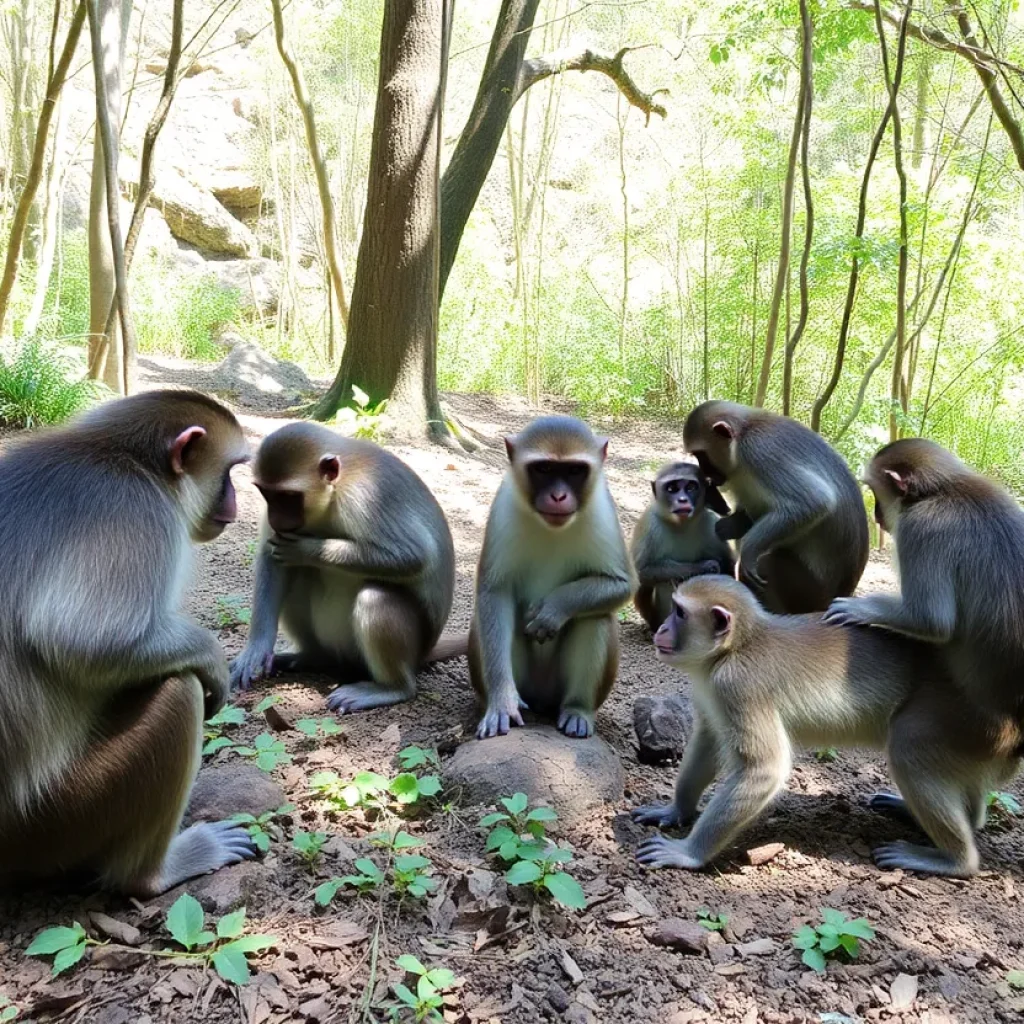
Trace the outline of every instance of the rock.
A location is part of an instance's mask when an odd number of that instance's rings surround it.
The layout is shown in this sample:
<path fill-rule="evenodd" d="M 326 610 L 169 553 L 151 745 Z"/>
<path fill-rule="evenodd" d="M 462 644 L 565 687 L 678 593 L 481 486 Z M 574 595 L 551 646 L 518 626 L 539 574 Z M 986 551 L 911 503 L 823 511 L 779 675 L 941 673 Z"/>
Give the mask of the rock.
<path fill-rule="evenodd" d="M 584 974 L 576 962 L 567 951 L 561 951 L 560 964 L 563 971 L 575 987 L 578 986 L 584 981 Z"/>
<path fill-rule="evenodd" d="M 219 202 L 237 216 L 258 214 L 262 199 L 262 186 L 251 174 L 240 168 L 218 168 L 204 178 L 204 182 Z"/>
<path fill-rule="evenodd" d="M 650 934 L 649 940 L 652 944 L 666 947 L 685 954 L 702 955 L 708 947 L 709 932 L 695 922 L 674 918 L 667 918 Z"/>
<path fill-rule="evenodd" d="M 760 866 L 771 861 L 781 853 L 785 848 L 785 844 L 777 842 L 767 844 L 747 851 L 748 860 L 751 865 Z"/>
<path fill-rule="evenodd" d="M 900 973 L 891 984 L 889 993 L 891 1001 L 891 1009 L 896 1012 L 911 1009 L 917 997 L 919 983 L 917 976 Z"/>
<path fill-rule="evenodd" d="M 588 1008 L 577 1002 L 572 1004 L 567 1011 L 564 1019 L 570 1024 L 594 1024 L 598 1020 L 593 1013 Z"/>
<path fill-rule="evenodd" d="M 121 943 L 128 946 L 137 946 L 141 943 L 142 935 L 139 929 L 127 923 L 111 917 L 99 911 L 89 911 L 89 917 L 94 927 L 104 935 Z"/>
<path fill-rule="evenodd" d="M 654 918 L 658 917 L 658 912 L 651 902 L 638 890 L 634 886 L 627 885 L 623 891 L 623 896 L 625 900 L 635 912 L 645 917 Z"/>
<path fill-rule="evenodd" d="M 210 373 L 209 389 L 223 394 L 247 396 L 256 402 L 269 396 L 279 396 L 286 405 L 298 402 L 302 396 L 312 390 L 313 386 L 303 370 L 293 363 L 278 360 L 252 344 L 238 344 Z"/>
<path fill-rule="evenodd" d="M 262 317 L 274 317 L 277 313 L 281 288 L 282 268 L 276 261 L 262 257 L 251 259 L 214 259 L 205 262 L 202 269 L 216 278 L 220 286 L 235 293 L 241 313 Z"/>
<path fill-rule="evenodd" d="M 444 767 L 445 790 L 462 790 L 464 802 L 489 805 L 516 792 L 524 792 L 532 803 L 549 803 L 564 823 L 573 824 L 589 819 L 592 811 L 604 804 L 621 800 L 624 792 L 624 774 L 617 754 L 603 738 L 569 739 L 548 725 L 513 730 L 507 735 L 480 741 L 472 740 L 459 746 Z"/>
<path fill-rule="evenodd" d="M 225 820 L 239 813 L 248 813 L 257 816 L 276 809 L 286 803 L 286 796 L 281 787 L 268 775 L 249 763 L 240 761 L 230 761 L 224 764 L 205 768 L 200 772 L 193 789 L 187 813 L 188 821 L 216 821 Z"/>
<path fill-rule="evenodd" d="M 770 955 L 777 951 L 778 947 L 776 942 L 769 938 L 761 938 L 749 942 L 738 944 L 735 948 L 741 957 Z"/>
<path fill-rule="evenodd" d="M 188 889 L 208 913 L 221 916 L 232 911 L 245 904 L 256 890 L 266 882 L 267 872 L 260 862 L 243 862 L 201 877 L 188 883 Z M 176 890 L 172 890 L 175 900 L 180 893 Z"/>
<path fill-rule="evenodd" d="M 547 992 L 547 999 L 551 1006 L 558 1012 L 563 1013 L 568 1009 L 571 1004 L 570 997 L 562 987 L 556 983 L 552 983 Z"/>
<path fill-rule="evenodd" d="M 638 743 L 638 758 L 641 763 L 652 764 L 676 760 L 681 756 L 692 731 L 692 714 L 687 700 L 680 695 L 663 696 L 642 696 L 635 701 L 633 709 L 633 721 Z"/>

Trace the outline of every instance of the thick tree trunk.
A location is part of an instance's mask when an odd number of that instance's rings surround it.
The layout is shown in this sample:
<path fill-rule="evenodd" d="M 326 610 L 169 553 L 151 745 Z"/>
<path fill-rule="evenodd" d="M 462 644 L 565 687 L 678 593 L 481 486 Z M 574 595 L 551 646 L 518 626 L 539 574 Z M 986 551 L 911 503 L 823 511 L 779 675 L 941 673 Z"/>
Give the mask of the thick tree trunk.
<path fill-rule="evenodd" d="M 108 190 L 102 133 L 98 120 L 94 137 L 88 232 L 90 300 L 89 376 L 101 381 L 118 394 L 126 394 L 126 378 L 120 334 L 116 323 L 109 336 L 105 333 L 110 309 L 116 295 L 115 262 L 111 242 L 110 221 L 107 200 Z M 89 0 L 95 4 L 103 58 L 94 70 L 98 85 L 101 80 L 106 99 L 106 115 L 117 139 L 121 122 L 123 61 L 131 11 L 131 0 Z M 112 193 L 119 196 L 119 183 L 114 181 Z"/>
<path fill-rule="evenodd" d="M 338 375 L 313 415 L 327 419 L 352 398 L 352 385 L 362 388 L 374 404 L 387 399 L 389 415 L 398 429 L 410 434 L 427 432 L 439 438 L 447 434 L 435 383 L 439 290 L 439 182 L 440 124 L 443 95 L 443 69 L 447 59 L 448 0 L 405 0 L 385 5 L 381 39 L 380 68 L 364 222 L 352 294 L 348 336 Z"/>

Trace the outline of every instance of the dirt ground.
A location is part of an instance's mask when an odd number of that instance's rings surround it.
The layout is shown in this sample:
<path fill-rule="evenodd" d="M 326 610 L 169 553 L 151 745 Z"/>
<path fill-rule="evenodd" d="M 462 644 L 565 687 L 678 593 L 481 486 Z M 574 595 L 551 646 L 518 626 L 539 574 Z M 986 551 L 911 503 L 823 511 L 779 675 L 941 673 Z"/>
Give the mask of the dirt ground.
<path fill-rule="evenodd" d="M 238 989 L 195 967 L 124 951 L 91 951 L 76 969 L 51 981 L 47 964 L 22 954 L 40 928 L 88 921 L 96 910 L 141 929 L 143 946 L 159 950 L 169 943 L 160 923 L 179 890 L 145 905 L 95 892 L 50 888 L 0 897 L 0 992 L 22 1010 L 22 1019 L 59 1019 L 90 1024 L 154 1024 L 159 1021 L 259 1024 L 268 1021 L 352 1022 L 387 995 L 387 982 L 401 979 L 393 960 L 406 953 L 454 971 L 460 982 L 444 1010 L 447 1021 L 523 1024 L 545 1021 L 681 1024 L 692 1021 L 774 1022 L 868 1020 L 974 1022 L 1022 1019 L 1024 999 L 1005 982 L 1007 970 L 1024 967 L 1024 918 L 1017 898 L 1024 827 L 982 833 L 981 848 L 987 872 L 968 883 L 880 872 L 870 862 L 869 847 L 883 838 L 911 837 L 910 830 L 867 811 L 863 799 L 886 782 L 880 758 L 843 752 L 832 763 L 801 755 L 784 796 L 729 855 L 705 873 L 641 872 L 633 858 L 635 847 L 649 830 L 630 823 L 630 807 L 671 793 L 675 768 L 639 765 L 634 748 L 632 705 L 637 696 L 686 691 L 686 682 L 656 661 L 644 629 L 632 613 L 623 624 L 620 679 L 597 721 L 598 732 L 619 752 L 626 772 L 626 798 L 578 827 L 552 829 L 575 853 L 571 869 L 589 897 L 586 911 L 567 911 L 504 887 L 495 864 L 485 860 L 480 808 L 444 805 L 401 824 L 424 841 L 442 888 L 428 902 L 341 894 L 326 911 L 315 907 L 311 892 L 321 880 L 350 872 L 352 856 L 367 856 L 366 837 L 382 825 L 369 811 L 328 812 L 307 786 L 314 772 L 330 768 L 346 779 L 363 769 L 394 775 L 397 750 L 409 744 L 440 748 L 443 757 L 472 736 L 476 715 L 464 658 L 424 671 L 416 702 L 343 719 L 341 736 L 314 743 L 295 731 L 276 732 L 294 760 L 271 774 L 297 809 L 282 819 L 283 835 L 262 859 L 182 886 L 220 914 L 243 901 L 253 929 L 279 937 L 274 949 L 252 959 L 254 979 Z M 451 408 L 492 444 L 481 456 L 463 457 L 425 445 L 395 449 L 428 482 L 449 517 L 458 555 L 458 582 L 451 627 L 467 627 L 471 610 L 472 578 L 488 508 L 503 469 L 500 435 L 523 425 L 532 412 L 516 399 L 451 395 Z M 221 539 L 199 551 L 189 607 L 202 624 L 217 632 L 230 657 L 242 648 L 246 627 L 231 623 L 231 600 L 248 605 L 260 499 L 245 468 L 237 472 L 241 521 Z M 680 430 L 668 425 L 595 423 L 612 437 L 607 473 L 627 532 L 647 499 L 649 470 L 679 451 Z M 800 924 L 819 922 L 821 906 L 868 918 L 878 933 L 853 964 L 834 963 L 822 978 L 803 967 L 789 939 Z M 271 691 L 284 698 L 277 708 L 289 721 L 323 714 L 328 681 L 290 678 L 240 697 L 250 716 L 232 735 L 247 742 L 268 726 L 251 708 Z M 728 926 L 701 955 L 686 955 L 651 944 L 650 933 L 666 917 L 696 922 L 698 908 L 728 915 Z M 252 395 L 235 395 L 237 409 L 253 444 L 282 422 Z M 329 833 L 321 864 L 310 872 L 290 846 L 296 829 Z M 147 381 L 188 382 L 188 367 L 147 360 Z M 874 554 L 863 589 L 891 586 L 887 555 Z M 225 750 L 206 760 L 202 774 L 235 772 L 239 757 Z M 777 857 L 753 867 L 745 851 L 773 842 L 785 844 Z M 899 1008 L 906 980 L 892 984 L 901 973 L 917 980 L 916 1000 Z"/>

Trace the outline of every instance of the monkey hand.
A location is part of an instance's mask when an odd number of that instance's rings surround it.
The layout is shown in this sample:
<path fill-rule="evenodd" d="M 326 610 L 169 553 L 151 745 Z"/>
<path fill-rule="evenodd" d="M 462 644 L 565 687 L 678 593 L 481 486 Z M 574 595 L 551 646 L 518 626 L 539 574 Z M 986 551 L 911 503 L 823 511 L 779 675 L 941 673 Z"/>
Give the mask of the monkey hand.
<path fill-rule="evenodd" d="M 542 601 L 536 603 L 528 608 L 525 617 L 525 634 L 539 643 L 544 643 L 554 639 L 567 622 L 567 618 L 561 610 L 551 601 Z"/>
<path fill-rule="evenodd" d="M 230 663 L 230 684 L 233 689 L 248 690 L 253 683 L 271 674 L 274 658 L 273 644 L 267 647 L 250 644 Z"/>
<path fill-rule="evenodd" d="M 682 868 L 688 870 L 699 870 L 704 866 L 704 862 L 692 852 L 688 840 L 671 840 L 660 834 L 651 837 L 639 845 L 636 854 L 637 861 L 645 867 L 652 869 L 668 867 Z"/>
<path fill-rule="evenodd" d="M 490 738 L 499 735 L 506 735 L 512 726 L 522 727 L 524 724 L 520 709 L 525 706 L 513 691 L 510 699 L 502 698 L 494 698 L 489 702 L 484 716 L 479 723 L 476 735 L 478 739 Z"/>
<path fill-rule="evenodd" d="M 631 817 L 634 822 L 641 824 L 650 824 L 661 828 L 672 827 L 678 827 L 685 823 L 674 803 L 668 804 L 642 805 L 632 810 Z"/>
<path fill-rule="evenodd" d="M 282 565 L 292 567 L 298 567 L 318 564 L 323 541 L 317 538 L 305 537 L 288 533 L 274 533 L 267 539 L 267 546 L 272 559 Z"/>
<path fill-rule="evenodd" d="M 863 599 L 845 597 L 834 599 L 822 617 L 826 623 L 836 625 L 852 625 L 869 626 L 875 624 L 875 619 L 870 602 Z"/>

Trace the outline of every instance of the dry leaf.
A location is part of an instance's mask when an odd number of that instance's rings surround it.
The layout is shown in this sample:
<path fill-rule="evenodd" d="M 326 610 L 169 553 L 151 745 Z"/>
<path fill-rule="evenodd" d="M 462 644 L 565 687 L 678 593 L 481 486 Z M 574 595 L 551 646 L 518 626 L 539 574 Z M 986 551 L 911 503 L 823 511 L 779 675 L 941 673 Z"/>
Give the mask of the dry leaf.
<path fill-rule="evenodd" d="M 89 915 L 91 922 L 98 931 L 107 937 L 128 946 L 136 946 L 141 943 L 142 937 L 140 930 L 132 925 L 111 917 L 98 911 L 91 911 Z"/>

